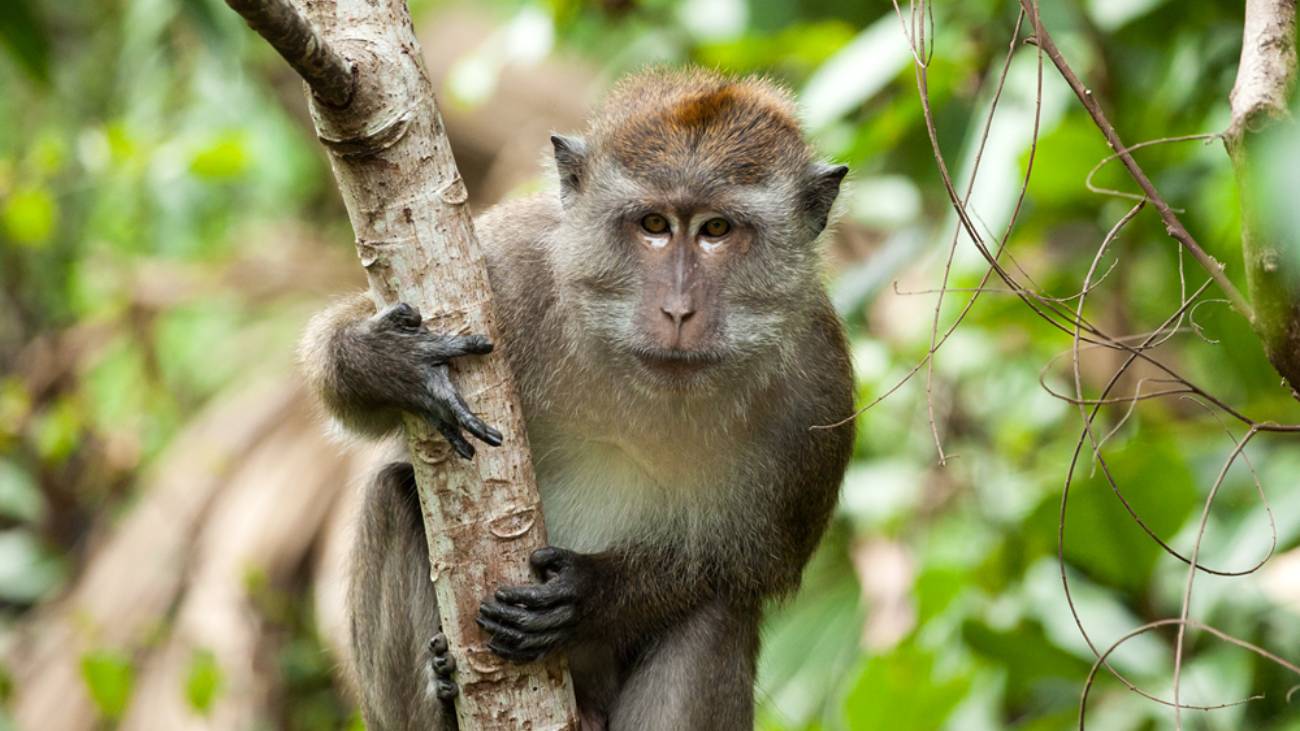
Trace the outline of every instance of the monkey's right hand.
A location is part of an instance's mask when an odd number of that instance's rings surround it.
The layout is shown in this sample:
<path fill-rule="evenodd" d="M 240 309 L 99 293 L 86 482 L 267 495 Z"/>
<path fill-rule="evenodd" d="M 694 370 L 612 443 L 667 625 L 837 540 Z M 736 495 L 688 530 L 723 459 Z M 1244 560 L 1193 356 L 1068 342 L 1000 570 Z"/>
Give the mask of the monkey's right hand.
<path fill-rule="evenodd" d="M 493 344 L 483 335 L 453 336 L 437 335 L 427 330 L 417 309 L 406 303 L 400 303 L 387 308 L 364 323 L 362 336 L 365 352 L 358 370 L 370 371 L 366 389 L 377 402 L 390 404 L 404 411 L 427 416 L 462 458 L 472 459 L 476 448 L 462 435 L 462 429 L 486 444 L 497 447 L 503 442 L 501 433 L 485 423 L 471 412 L 449 377 L 449 361 L 456 357 L 491 353 Z"/>

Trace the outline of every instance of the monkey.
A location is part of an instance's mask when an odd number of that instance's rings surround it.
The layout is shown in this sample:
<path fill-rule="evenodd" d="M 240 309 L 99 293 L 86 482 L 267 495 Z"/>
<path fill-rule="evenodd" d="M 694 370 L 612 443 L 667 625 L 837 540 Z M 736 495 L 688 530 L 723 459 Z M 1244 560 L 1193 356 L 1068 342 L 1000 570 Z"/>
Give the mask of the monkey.
<path fill-rule="evenodd" d="M 824 291 L 821 246 L 847 167 L 819 160 L 803 133 L 791 93 L 770 80 L 702 70 L 648 69 L 616 83 L 580 135 L 553 135 L 552 188 L 495 206 L 475 219 L 500 323 L 500 342 L 430 332 L 417 309 L 402 303 L 378 311 L 363 293 L 335 304 L 311 321 L 300 345 L 306 380 L 334 419 L 356 435 L 382 438 L 398 429 L 402 413 L 424 415 L 467 460 L 481 444 L 499 445 L 504 436 L 473 414 L 450 380 L 449 363 L 501 349 L 517 381 L 550 543 L 530 556 L 535 583 L 501 587 L 483 599 L 477 618 L 495 654 L 523 664 L 560 651 L 569 660 L 582 727 L 594 731 L 751 729 L 754 716 L 754 678 L 763 609 L 793 591 L 831 516 L 855 439 L 852 425 L 817 430 L 852 413 L 853 379 L 845 332 Z M 352 561 L 349 600 L 354 661 L 364 717 L 371 730 L 454 728 L 454 663 L 440 628 L 409 456 L 383 468 L 365 493 Z"/>

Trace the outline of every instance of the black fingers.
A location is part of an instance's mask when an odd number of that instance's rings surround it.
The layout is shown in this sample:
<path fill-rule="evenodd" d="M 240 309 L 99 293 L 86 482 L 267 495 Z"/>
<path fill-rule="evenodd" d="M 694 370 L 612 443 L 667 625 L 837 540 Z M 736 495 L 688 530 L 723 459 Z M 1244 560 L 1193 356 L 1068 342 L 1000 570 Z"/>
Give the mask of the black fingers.
<path fill-rule="evenodd" d="M 453 681 L 442 679 L 438 679 L 435 683 L 435 694 L 442 702 L 449 702 L 454 700 L 459 694 L 459 688 L 457 683 Z"/>
<path fill-rule="evenodd" d="M 470 461 L 474 456 L 476 451 L 472 444 L 466 440 L 455 425 L 445 421 L 437 423 L 437 429 L 448 441 L 456 453 L 463 458 Z"/>
<path fill-rule="evenodd" d="M 541 584 L 499 587 L 492 598 L 481 603 L 476 621 L 491 637 L 488 647 L 501 657 L 518 662 L 530 662 L 567 643 L 579 632 L 583 581 L 577 554 L 564 549 L 545 547 L 532 552 L 529 565 Z"/>
<path fill-rule="evenodd" d="M 420 312 L 406 302 L 387 307 L 379 316 L 379 321 L 391 329 L 386 337 L 396 337 L 390 344 L 404 355 L 414 356 L 417 368 L 423 372 L 425 393 L 412 395 L 411 410 L 423 411 L 460 457 L 470 460 L 477 451 L 463 434 L 462 429 L 486 445 L 499 446 L 503 440 L 502 434 L 473 414 L 450 380 L 449 361 L 457 357 L 490 353 L 494 349 L 491 342 L 485 335 L 435 335 L 425 330 Z"/>
<path fill-rule="evenodd" d="M 449 645 L 445 636 L 442 632 L 438 632 L 430 641 L 429 648 L 431 655 L 431 666 L 434 672 L 435 695 L 444 702 L 450 702 L 458 696 L 459 688 L 453 677 L 456 670 L 456 661 L 449 651 Z"/>
<path fill-rule="evenodd" d="M 569 637 L 569 633 L 557 632 L 538 634 L 527 634 L 507 632 L 502 634 L 495 634 L 487 646 L 494 654 L 511 661 L 521 663 L 533 662 L 541 658 L 550 651 L 564 644 Z"/>
<path fill-rule="evenodd" d="M 423 320 L 418 310 L 407 303 L 399 303 L 389 307 L 381 314 L 381 318 L 391 324 L 402 329 L 413 330 L 418 329 L 422 324 Z"/>
<path fill-rule="evenodd" d="M 529 609 L 544 609 L 567 603 L 575 603 L 578 598 L 578 593 L 573 586 L 567 583 L 560 584 L 527 585 L 499 588 L 495 594 L 495 599 L 499 602 L 516 605 Z"/>
<path fill-rule="evenodd" d="M 546 546 L 533 551 L 529 558 L 530 566 L 535 576 L 542 581 L 546 581 L 572 564 L 572 553 L 566 550 L 550 546 Z"/>
<path fill-rule="evenodd" d="M 543 611 L 532 611 L 519 607 L 495 601 L 485 601 L 480 607 L 479 617 L 481 621 L 488 621 L 505 628 L 520 629 L 536 632 L 554 630 L 574 626 L 578 620 L 577 608 L 571 604 L 562 604 Z"/>
<path fill-rule="evenodd" d="M 452 336 L 435 336 L 431 335 L 427 341 L 421 345 L 422 349 L 426 356 L 436 363 L 443 363 L 453 358 L 471 355 L 483 355 L 493 352 L 494 346 L 484 335 Z"/>
<path fill-rule="evenodd" d="M 433 666 L 436 673 L 440 676 L 449 676 L 454 674 L 457 666 L 454 658 L 448 653 L 436 654 L 433 659 Z"/>
<path fill-rule="evenodd" d="M 572 638 L 577 624 L 577 610 L 573 604 L 564 604 L 547 609 L 535 611 L 507 605 L 490 599 L 482 604 L 476 621 L 491 637 L 487 647 L 498 656 L 517 662 L 530 662 L 538 659 L 551 650 L 563 645 Z"/>
<path fill-rule="evenodd" d="M 502 442 L 502 436 L 499 431 L 489 426 L 470 412 L 468 406 L 458 394 L 454 394 L 451 404 L 451 409 L 461 427 L 465 429 L 481 441 L 492 446 L 500 446 Z"/>
<path fill-rule="evenodd" d="M 462 428 L 481 441 L 491 446 L 500 446 L 503 437 L 499 431 L 489 426 L 471 412 L 450 381 L 448 368 L 444 365 L 434 367 L 429 377 L 427 389 L 430 401 L 429 410 L 439 431 L 445 436 L 458 454 L 465 459 L 472 459 L 476 451 L 460 432 Z"/>

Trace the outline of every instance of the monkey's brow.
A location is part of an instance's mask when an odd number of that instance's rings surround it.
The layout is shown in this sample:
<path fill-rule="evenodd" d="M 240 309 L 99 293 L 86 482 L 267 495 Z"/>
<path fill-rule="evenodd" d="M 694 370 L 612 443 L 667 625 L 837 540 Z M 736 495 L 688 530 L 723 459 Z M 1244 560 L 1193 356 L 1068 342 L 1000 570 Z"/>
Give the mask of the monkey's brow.
<path fill-rule="evenodd" d="M 696 213 L 707 210 L 738 220 L 760 221 L 769 217 L 768 211 L 787 207 L 787 202 L 773 191 L 761 186 L 744 186 L 730 190 L 693 190 L 680 188 L 666 191 L 646 191 L 639 195 L 626 199 L 611 207 L 612 211 L 623 217 L 632 217 L 650 212 L 666 212 L 689 211 Z"/>

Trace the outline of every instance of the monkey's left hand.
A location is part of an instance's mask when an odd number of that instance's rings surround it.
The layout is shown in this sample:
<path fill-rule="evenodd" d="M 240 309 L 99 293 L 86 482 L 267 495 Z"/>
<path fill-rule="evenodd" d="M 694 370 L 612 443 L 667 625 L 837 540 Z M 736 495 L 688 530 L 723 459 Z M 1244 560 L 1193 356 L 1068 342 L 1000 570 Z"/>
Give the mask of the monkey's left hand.
<path fill-rule="evenodd" d="M 498 588 L 493 599 L 482 602 L 476 622 L 492 636 L 488 648 L 503 658 L 521 663 L 532 662 L 573 641 L 584 615 L 583 602 L 589 600 L 594 582 L 594 569 L 588 556 L 555 547 L 545 547 L 533 552 L 530 558 L 531 568 L 539 583 L 528 585 Z"/>

